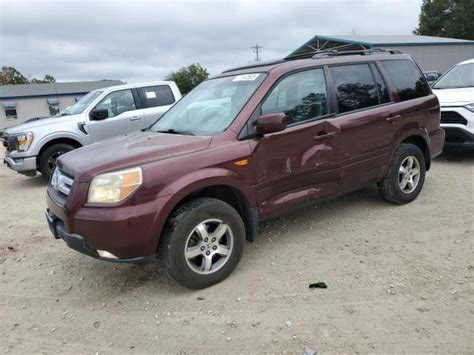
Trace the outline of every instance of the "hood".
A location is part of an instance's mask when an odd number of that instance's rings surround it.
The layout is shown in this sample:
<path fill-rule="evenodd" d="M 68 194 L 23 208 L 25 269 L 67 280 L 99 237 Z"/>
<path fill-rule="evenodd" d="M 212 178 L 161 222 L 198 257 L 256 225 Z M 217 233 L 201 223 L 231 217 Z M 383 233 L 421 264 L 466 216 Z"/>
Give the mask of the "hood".
<path fill-rule="evenodd" d="M 212 137 L 193 136 L 148 132 L 137 132 L 109 139 L 74 150 L 60 157 L 57 162 L 58 167 L 81 182 L 90 181 L 91 178 L 99 173 L 118 170 L 131 167 L 140 166 L 152 162 L 195 152 L 206 149 L 209 145 Z"/>
<path fill-rule="evenodd" d="M 46 118 L 31 122 L 26 123 L 22 123 L 5 129 L 5 134 L 14 134 L 23 133 L 28 131 L 32 131 L 36 128 L 57 124 L 61 124 L 65 122 L 73 120 L 81 115 L 68 115 L 64 116 L 57 116 Z"/>
<path fill-rule="evenodd" d="M 438 89 L 432 88 L 433 93 L 437 96 L 441 106 L 462 106 L 474 102 L 474 87 L 469 87 L 467 88 Z"/>

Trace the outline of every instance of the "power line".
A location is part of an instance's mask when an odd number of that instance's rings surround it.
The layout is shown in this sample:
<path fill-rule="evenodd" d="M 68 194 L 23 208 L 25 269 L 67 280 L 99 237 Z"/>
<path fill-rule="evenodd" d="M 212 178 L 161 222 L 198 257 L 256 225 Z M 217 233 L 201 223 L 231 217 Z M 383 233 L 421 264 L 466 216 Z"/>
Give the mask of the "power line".
<path fill-rule="evenodd" d="M 260 50 L 264 47 L 262 46 L 261 46 L 257 44 L 256 45 L 251 47 L 256 55 L 255 60 L 257 62 L 261 60 L 260 55 L 259 56 L 260 52 Z"/>

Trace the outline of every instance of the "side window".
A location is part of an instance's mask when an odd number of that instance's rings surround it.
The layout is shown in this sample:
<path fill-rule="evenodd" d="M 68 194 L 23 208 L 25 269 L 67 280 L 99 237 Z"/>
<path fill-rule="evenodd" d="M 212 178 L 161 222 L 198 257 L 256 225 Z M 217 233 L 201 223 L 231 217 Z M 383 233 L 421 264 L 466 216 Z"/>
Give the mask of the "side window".
<path fill-rule="evenodd" d="M 327 96 L 325 79 L 323 69 L 312 69 L 290 75 L 282 80 L 278 83 L 262 105 L 262 114 L 266 114 L 282 112 L 288 115 L 289 120 L 288 124 L 295 124 L 319 117 L 327 114 Z"/>
<path fill-rule="evenodd" d="M 354 65 L 346 65 L 330 67 L 329 69 L 336 93 L 337 101 L 339 109 L 339 113 L 342 113 L 369 107 L 374 106 L 379 104 L 379 98 L 378 89 L 376 85 L 370 69 L 369 64 L 356 64 Z"/>
<path fill-rule="evenodd" d="M 125 112 L 135 110 L 136 108 L 135 102 L 133 96 L 132 91 L 128 89 L 129 90 L 124 90 L 113 92 L 108 95 L 97 104 L 94 109 L 107 109 L 109 118 L 117 116 Z"/>
<path fill-rule="evenodd" d="M 163 106 L 173 104 L 175 100 L 174 96 L 170 87 L 166 85 L 159 85 L 161 86 L 145 87 L 137 89 L 141 92 L 146 107 L 152 107 Z"/>
<path fill-rule="evenodd" d="M 410 100 L 429 95 L 430 91 L 429 86 L 424 76 L 412 62 L 408 60 L 385 60 L 380 62 L 390 77 L 391 81 L 395 87 L 395 90 L 401 101 Z"/>

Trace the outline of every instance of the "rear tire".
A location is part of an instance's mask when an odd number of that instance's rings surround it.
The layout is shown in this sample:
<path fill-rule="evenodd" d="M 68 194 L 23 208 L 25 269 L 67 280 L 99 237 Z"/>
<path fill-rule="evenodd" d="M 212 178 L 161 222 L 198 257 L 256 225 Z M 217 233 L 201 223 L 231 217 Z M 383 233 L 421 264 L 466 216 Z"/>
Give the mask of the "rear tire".
<path fill-rule="evenodd" d="M 56 161 L 59 156 L 75 149 L 75 147 L 71 145 L 63 143 L 59 143 L 51 146 L 45 149 L 41 154 L 39 158 L 38 169 L 41 173 L 43 177 L 49 180 L 53 171 L 56 166 Z"/>
<path fill-rule="evenodd" d="M 192 289 L 200 289 L 208 287 L 221 281 L 228 277 L 236 267 L 242 257 L 245 241 L 245 226 L 238 212 L 231 206 L 223 201 L 211 198 L 198 198 L 183 204 L 172 214 L 168 221 L 160 243 L 159 254 L 168 272 L 179 284 Z"/>
<path fill-rule="evenodd" d="M 419 194 L 423 186 L 426 172 L 426 164 L 423 153 L 420 148 L 415 145 L 407 143 L 402 143 L 395 153 L 384 180 L 378 184 L 379 190 L 384 198 L 388 201 L 397 204 L 405 204 L 414 200 Z"/>

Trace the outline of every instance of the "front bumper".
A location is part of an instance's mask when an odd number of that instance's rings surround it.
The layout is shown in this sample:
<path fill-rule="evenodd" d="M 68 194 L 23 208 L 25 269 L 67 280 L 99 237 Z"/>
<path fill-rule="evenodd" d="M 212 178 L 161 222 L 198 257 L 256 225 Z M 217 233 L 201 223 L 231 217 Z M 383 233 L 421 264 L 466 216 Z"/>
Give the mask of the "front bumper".
<path fill-rule="evenodd" d="M 474 149 L 474 134 L 470 132 L 463 128 L 457 127 L 444 127 L 446 134 L 445 142 L 444 147 L 448 149 L 465 149 L 469 150 Z"/>
<path fill-rule="evenodd" d="M 441 108 L 441 127 L 446 131 L 445 148 L 462 149 L 474 149 L 474 113 L 463 107 L 453 107 L 445 106 Z"/>
<path fill-rule="evenodd" d="M 11 157 L 13 156 L 6 155 L 4 159 L 4 163 L 10 168 L 22 174 L 29 176 L 35 176 L 37 169 L 36 158 L 34 155 L 33 157 L 17 158 Z"/>
<path fill-rule="evenodd" d="M 52 229 L 53 234 L 65 240 L 77 240 L 72 244 L 81 246 L 74 249 L 97 259 L 99 250 L 109 253 L 121 260 L 128 262 L 136 262 L 140 260 L 150 260 L 156 257 L 162 227 L 157 223 L 157 212 L 162 209 L 161 198 L 151 201 L 134 205 L 127 203 L 117 206 L 90 206 L 81 202 L 87 194 L 88 184 L 75 182 L 68 197 L 57 192 L 50 184 L 47 191 L 47 203 L 48 213 L 52 219 L 50 225 L 57 226 Z"/>
<path fill-rule="evenodd" d="M 100 260 L 123 263 L 148 263 L 155 260 L 156 256 L 128 258 L 101 257 L 98 251 L 88 247 L 83 237 L 80 235 L 67 232 L 64 227 L 64 223 L 48 209 L 46 213 L 46 217 L 49 228 L 53 235 L 57 239 L 63 239 L 70 248 L 81 253 Z"/>

